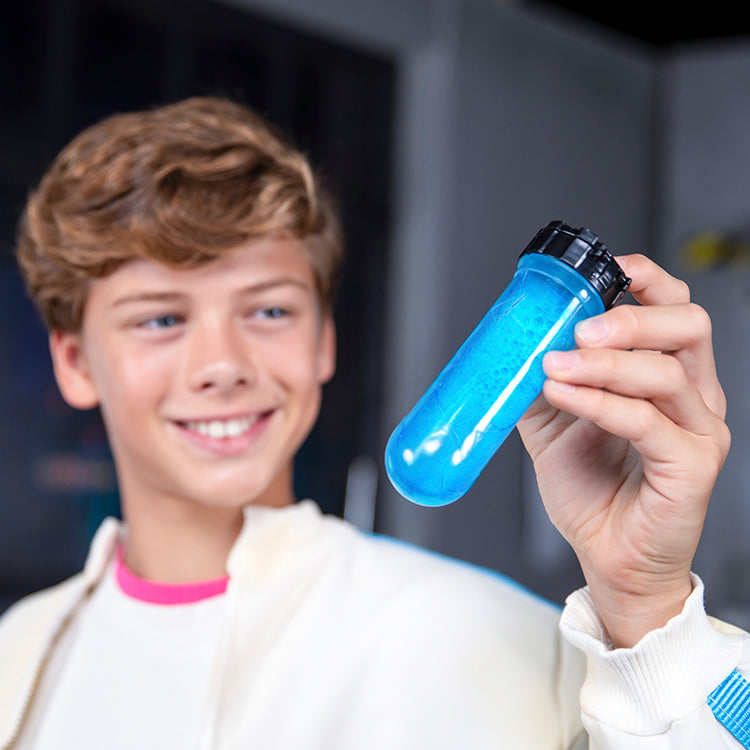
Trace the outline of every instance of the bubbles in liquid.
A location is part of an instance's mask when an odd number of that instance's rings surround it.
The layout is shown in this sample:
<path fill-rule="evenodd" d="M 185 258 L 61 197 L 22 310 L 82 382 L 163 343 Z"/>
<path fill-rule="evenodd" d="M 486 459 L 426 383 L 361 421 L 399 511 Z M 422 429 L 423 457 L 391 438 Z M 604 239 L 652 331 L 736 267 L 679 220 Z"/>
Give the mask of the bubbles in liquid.
<path fill-rule="evenodd" d="M 535 272 L 519 274 L 458 351 L 417 405 L 393 433 L 386 450 L 386 470 L 396 489 L 408 499 L 423 505 L 442 505 L 456 500 L 470 488 L 485 465 L 541 390 L 544 379 L 541 362 L 544 351 L 553 348 L 573 348 L 573 327 L 578 320 L 604 310 L 594 307 L 585 312 L 565 288 Z M 525 293 L 518 294 L 521 282 Z"/>

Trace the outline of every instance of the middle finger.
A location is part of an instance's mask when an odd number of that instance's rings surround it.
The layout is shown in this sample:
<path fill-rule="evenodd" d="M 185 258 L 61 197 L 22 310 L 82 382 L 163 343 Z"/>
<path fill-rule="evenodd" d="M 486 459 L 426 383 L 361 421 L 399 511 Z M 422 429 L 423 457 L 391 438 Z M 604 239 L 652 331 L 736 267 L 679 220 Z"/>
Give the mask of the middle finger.
<path fill-rule="evenodd" d="M 673 355 L 644 351 L 626 351 L 611 349 L 590 349 L 567 352 L 549 352 L 543 360 L 544 371 L 549 377 L 559 382 L 605 389 L 612 393 L 632 398 L 640 398 L 649 401 L 667 417 L 681 427 L 697 434 L 710 434 L 715 428 L 716 416 L 706 405 L 700 393 L 680 362 Z"/>

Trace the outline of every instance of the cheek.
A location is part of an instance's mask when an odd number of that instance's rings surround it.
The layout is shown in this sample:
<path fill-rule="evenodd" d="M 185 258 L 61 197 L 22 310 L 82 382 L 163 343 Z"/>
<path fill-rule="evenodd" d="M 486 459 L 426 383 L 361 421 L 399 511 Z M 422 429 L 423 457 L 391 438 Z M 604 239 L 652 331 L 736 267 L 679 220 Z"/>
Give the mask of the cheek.
<path fill-rule="evenodd" d="M 273 347 L 274 351 L 268 353 L 267 361 L 271 362 L 277 380 L 284 383 L 291 390 L 308 392 L 317 388 L 319 377 L 319 359 L 317 350 L 306 341 L 292 340 Z"/>
<path fill-rule="evenodd" d="M 166 358 L 125 346 L 120 346 L 108 351 L 100 362 L 95 363 L 95 375 L 98 381 L 103 407 L 121 411 L 136 410 L 141 406 L 147 406 L 165 389 L 170 371 Z"/>

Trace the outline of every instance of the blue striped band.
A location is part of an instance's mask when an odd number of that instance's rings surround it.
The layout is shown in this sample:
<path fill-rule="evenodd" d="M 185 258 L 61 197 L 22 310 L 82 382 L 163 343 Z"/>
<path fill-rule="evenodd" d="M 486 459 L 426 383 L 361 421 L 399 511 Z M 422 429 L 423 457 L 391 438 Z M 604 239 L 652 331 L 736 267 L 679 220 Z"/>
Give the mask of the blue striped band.
<path fill-rule="evenodd" d="M 746 749 L 750 750 L 750 683 L 735 670 L 708 696 L 708 704 L 718 721 L 722 723 L 726 728 Z"/>

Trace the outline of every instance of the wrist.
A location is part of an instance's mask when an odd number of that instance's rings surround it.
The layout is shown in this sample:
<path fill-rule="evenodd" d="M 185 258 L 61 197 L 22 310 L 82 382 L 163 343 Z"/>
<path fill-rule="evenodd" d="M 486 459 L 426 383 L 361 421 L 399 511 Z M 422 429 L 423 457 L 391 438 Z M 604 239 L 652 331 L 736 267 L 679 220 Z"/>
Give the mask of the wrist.
<path fill-rule="evenodd" d="M 653 584 L 643 590 L 633 589 L 628 590 L 614 589 L 595 580 L 589 581 L 589 590 L 592 600 L 613 648 L 632 648 L 649 632 L 662 628 L 673 618 L 680 614 L 693 589 L 693 583 L 689 573 L 678 580 Z"/>

